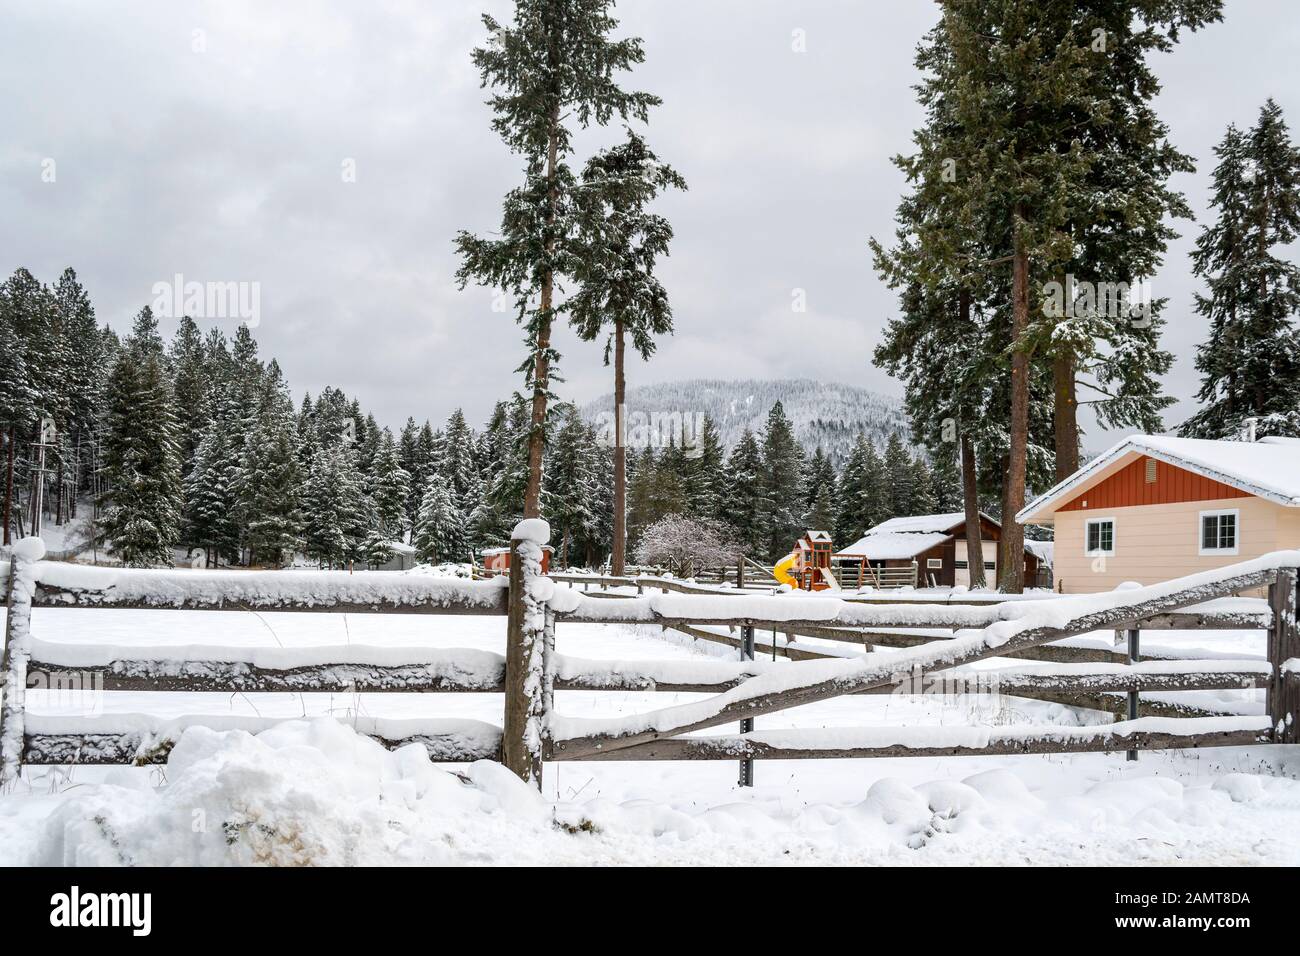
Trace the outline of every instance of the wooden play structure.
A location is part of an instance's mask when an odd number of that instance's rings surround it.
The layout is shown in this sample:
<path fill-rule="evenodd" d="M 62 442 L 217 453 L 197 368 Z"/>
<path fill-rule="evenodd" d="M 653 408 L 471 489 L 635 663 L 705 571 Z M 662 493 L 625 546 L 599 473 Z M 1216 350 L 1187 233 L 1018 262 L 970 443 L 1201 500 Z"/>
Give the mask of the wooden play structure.
<path fill-rule="evenodd" d="M 832 541 L 829 532 L 809 529 L 799 540 L 790 555 L 778 562 L 772 572 L 777 580 L 794 588 L 808 591 L 839 590 L 840 586 L 831 569 Z"/>

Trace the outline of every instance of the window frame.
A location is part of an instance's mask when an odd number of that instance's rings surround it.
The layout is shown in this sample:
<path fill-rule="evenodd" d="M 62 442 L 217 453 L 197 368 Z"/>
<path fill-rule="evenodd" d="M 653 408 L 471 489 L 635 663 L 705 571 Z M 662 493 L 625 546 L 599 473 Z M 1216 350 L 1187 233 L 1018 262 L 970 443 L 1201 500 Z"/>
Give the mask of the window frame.
<path fill-rule="evenodd" d="M 1100 516 L 1085 519 L 1083 540 L 1085 557 L 1110 557 L 1116 555 L 1117 537 L 1117 522 L 1114 516 Z M 1111 545 L 1109 549 L 1089 549 L 1090 528 L 1094 525 L 1099 525 L 1109 523 L 1111 527 Z"/>
<path fill-rule="evenodd" d="M 1198 512 L 1197 530 L 1198 556 L 1238 556 L 1240 549 L 1241 527 L 1240 508 L 1231 508 L 1229 509 L 1212 509 Z M 1234 532 L 1233 537 L 1233 546 L 1229 548 L 1217 547 L 1206 547 L 1204 534 L 1206 517 L 1232 516 Z M 1216 530 L 1221 538 L 1221 533 L 1216 526 Z"/>

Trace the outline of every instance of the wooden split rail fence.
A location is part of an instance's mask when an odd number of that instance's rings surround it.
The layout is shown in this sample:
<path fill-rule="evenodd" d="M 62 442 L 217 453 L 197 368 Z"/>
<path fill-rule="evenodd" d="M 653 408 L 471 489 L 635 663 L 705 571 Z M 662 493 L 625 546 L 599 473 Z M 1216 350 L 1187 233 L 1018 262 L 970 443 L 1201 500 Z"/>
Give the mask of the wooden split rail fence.
<path fill-rule="evenodd" d="M 1300 701 L 1300 638 L 1296 623 L 1296 552 L 1287 552 L 1161 585 L 1110 594 L 990 603 L 859 602 L 793 594 L 757 595 L 692 587 L 668 580 L 626 579 L 648 593 L 612 600 L 556 584 L 565 576 L 542 576 L 539 540 L 514 540 L 509 580 L 475 582 L 382 572 L 143 571 L 88 568 L 37 560 L 21 545 L 6 572 L 9 581 L 0 714 L 0 784 L 12 781 L 23 764 L 162 762 L 186 725 L 259 730 L 275 719 L 203 716 L 176 720 L 110 713 L 33 715 L 23 706 L 26 689 L 86 686 L 104 692 L 504 692 L 504 724 L 435 718 L 356 720 L 357 729 L 390 746 L 420 742 L 435 761 L 500 760 L 538 786 L 545 760 L 779 759 L 1077 752 L 1296 743 Z M 877 727 L 744 732 L 713 737 L 696 733 L 848 694 L 927 693 L 930 680 L 987 690 L 991 678 L 1000 693 L 1029 696 L 1128 693 L 1266 687 L 1266 714 L 1256 717 L 1143 717 L 1092 727 Z M 506 619 L 506 654 L 468 649 L 349 646 L 295 648 L 184 646 L 132 647 L 47 640 L 32 634 L 32 607 L 42 608 L 40 628 L 57 635 L 60 616 L 86 608 L 115 609 L 493 615 Z M 1197 626 L 1267 627 L 1268 660 L 1022 662 L 994 671 L 971 669 L 975 661 L 1034 654 L 1063 639 L 1094 632 Z M 736 643 L 740 652 L 780 651 L 793 660 L 607 662 L 576 659 L 555 652 L 556 623 L 652 624 Z M 708 697 L 616 719 L 568 718 L 556 706 L 556 691 L 688 691 Z M 769 632 L 867 645 L 901 643 L 888 655 L 816 651 L 795 641 L 760 643 L 756 635 Z M 1267 587 L 1268 612 L 1197 610 L 1205 602 Z M 917 627 L 949 630 L 942 637 L 920 633 Z M 704 629 L 738 628 L 739 637 Z"/>

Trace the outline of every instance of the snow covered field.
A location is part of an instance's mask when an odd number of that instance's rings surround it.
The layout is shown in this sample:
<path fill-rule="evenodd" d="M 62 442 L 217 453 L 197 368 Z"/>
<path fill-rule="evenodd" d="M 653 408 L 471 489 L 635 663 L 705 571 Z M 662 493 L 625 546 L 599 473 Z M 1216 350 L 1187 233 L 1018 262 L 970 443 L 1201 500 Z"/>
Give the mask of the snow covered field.
<path fill-rule="evenodd" d="M 250 715 L 305 718 L 253 737 L 241 732 L 188 731 L 164 768 L 27 768 L 15 791 L 0 798 L 0 864 L 105 863 L 643 863 L 942 864 L 1101 863 L 1300 864 L 1300 749 L 1276 746 L 1151 753 L 1129 764 L 1123 754 L 758 762 L 753 790 L 737 788 L 732 761 L 548 764 L 540 797 L 495 764 L 432 766 L 417 747 L 390 753 L 349 728 L 352 717 L 460 716 L 500 724 L 502 700 L 497 694 L 107 694 L 93 702 L 107 713 Z M 339 644 L 504 649 L 504 620 L 496 617 L 36 609 L 32 634 L 39 640 L 123 645 L 216 644 L 275 647 Z M 1026 699 L 885 695 L 841 698 L 758 719 L 757 728 L 1075 723 L 1109 718 Z M 734 651 L 641 626 L 559 624 L 558 649 L 565 654 L 601 660 L 732 658 Z M 557 706 L 567 716 L 617 716 L 694 699 L 700 694 L 560 692 Z M 1143 647 L 1196 646 L 1221 657 L 1263 655 L 1262 632 L 1149 632 Z M 32 714 L 61 714 L 88 702 L 33 691 L 27 703 Z M 1226 709 L 1258 714 L 1259 691 L 1213 692 Z M 1079 640 L 1109 642 L 1109 633 Z"/>

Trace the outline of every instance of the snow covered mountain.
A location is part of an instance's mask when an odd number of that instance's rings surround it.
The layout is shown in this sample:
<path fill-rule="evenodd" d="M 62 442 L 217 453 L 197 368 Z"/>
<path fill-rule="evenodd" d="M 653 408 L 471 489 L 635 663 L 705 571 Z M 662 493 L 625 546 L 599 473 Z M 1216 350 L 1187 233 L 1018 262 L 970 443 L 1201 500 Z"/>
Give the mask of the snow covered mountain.
<path fill-rule="evenodd" d="M 860 430 L 881 448 L 890 435 L 897 432 L 910 445 L 908 425 L 900 400 L 854 386 L 808 379 L 763 380 L 736 380 L 694 379 L 629 388 L 627 405 L 630 423 L 638 413 L 648 416 L 658 414 L 706 415 L 714 419 L 728 448 L 734 446 L 746 428 L 760 432 L 773 405 L 779 400 L 794 426 L 796 438 L 810 454 L 819 446 L 840 465 Z M 612 393 L 580 406 L 583 416 L 598 423 L 611 413 Z"/>

